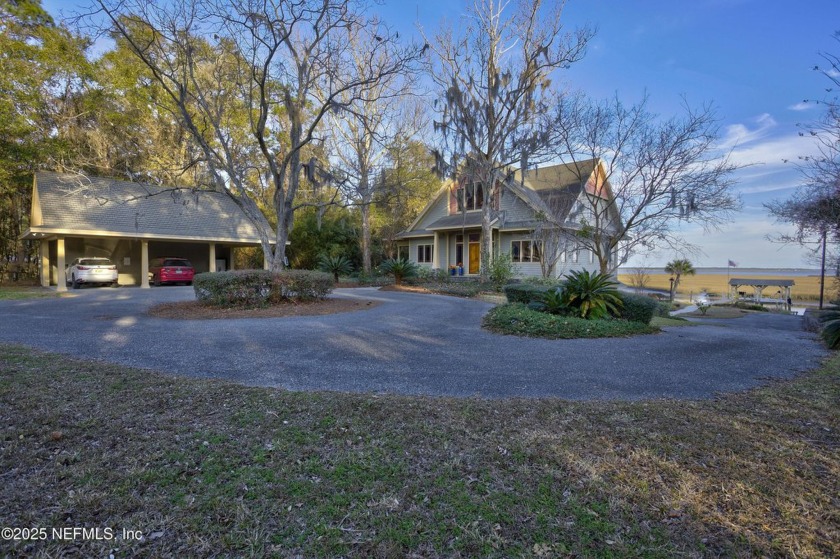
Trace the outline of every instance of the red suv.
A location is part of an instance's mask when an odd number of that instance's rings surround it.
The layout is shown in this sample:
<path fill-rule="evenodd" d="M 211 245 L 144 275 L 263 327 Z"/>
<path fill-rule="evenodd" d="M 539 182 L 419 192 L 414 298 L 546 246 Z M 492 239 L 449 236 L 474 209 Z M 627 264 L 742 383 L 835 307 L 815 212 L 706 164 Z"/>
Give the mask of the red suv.
<path fill-rule="evenodd" d="M 159 286 L 166 283 L 183 283 L 191 286 L 195 272 L 195 269 L 187 259 L 171 257 L 165 258 L 157 258 L 152 261 L 149 271 L 152 281 L 155 286 Z"/>

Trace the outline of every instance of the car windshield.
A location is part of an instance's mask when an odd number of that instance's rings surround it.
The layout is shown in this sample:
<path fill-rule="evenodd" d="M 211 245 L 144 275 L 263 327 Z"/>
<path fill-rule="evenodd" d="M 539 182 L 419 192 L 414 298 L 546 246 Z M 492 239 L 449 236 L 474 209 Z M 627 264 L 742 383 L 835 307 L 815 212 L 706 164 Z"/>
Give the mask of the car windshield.
<path fill-rule="evenodd" d="M 110 259 L 102 258 L 90 258 L 88 259 L 81 259 L 79 262 L 80 265 L 94 266 L 98 265 L 102 266 L 103 265 L 111 265 Z"/>
<path fill-rule="evenodd" d="M 163 266 L 173 266 L 190 267 L 191 265 L 189 261 L 184 259 L 167 259 L 163 262 Z"/>

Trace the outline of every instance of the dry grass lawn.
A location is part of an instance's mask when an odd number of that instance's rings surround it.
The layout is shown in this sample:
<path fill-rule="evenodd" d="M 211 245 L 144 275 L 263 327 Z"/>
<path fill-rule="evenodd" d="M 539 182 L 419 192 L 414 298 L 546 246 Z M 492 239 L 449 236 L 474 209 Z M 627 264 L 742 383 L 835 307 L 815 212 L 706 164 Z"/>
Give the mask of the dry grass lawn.
<path fill-rule="evenodd" d="M 459 399 L 328 393 L 297 393 L 179 377 L 0 345 L 0 527 L 81 527 L 142 531 L 143 540 L 0 540 L 0 555 L 7 557 L 243 557 L 793 557 L 840 557 L 840 358 L 835 357 L 820 370 L 789 381 L 708 401 L 589 402 Z"/>

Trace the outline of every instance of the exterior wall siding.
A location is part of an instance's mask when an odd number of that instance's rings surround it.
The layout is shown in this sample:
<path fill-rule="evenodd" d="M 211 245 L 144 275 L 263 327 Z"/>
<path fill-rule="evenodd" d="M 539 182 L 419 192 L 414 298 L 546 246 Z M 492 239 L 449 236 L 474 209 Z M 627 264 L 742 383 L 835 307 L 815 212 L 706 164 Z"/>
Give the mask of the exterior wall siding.
<path fill-rule="evenodd" d="M 434 237 L 432 236 L 427 237 L 413 238 L 409 240 L 409 259 L 419 266 L 431 269 L 432 267 L 432 262 L 424 263 L 418 262 L 417 257 L 417 247 L 421 245 L 434 245 Z"/>
<path fill-rule="evenodd" d="M 448 189 L 446 192 L 442 193 L 429 209 L 425 216 L 421 220 L 414 229 L 419 230 L 425 229 L 429 225 L 438 220 L 448 215 Z"/>
<path fill-rule="evenodd" d="M 503 194 L 500 205 L 500 210 L 504 211 L 506 222 L 528 221 L 534 219 L 534 212 L 528 204 L 511 191 L 506 189 Z"/>

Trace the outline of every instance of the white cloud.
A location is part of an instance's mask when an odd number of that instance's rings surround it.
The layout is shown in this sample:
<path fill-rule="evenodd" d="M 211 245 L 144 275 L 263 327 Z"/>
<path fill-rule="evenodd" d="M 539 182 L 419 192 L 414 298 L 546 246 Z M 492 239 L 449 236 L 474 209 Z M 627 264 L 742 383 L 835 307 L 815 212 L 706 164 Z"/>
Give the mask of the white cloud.
<path fill-rule="evenodd" d="M 724 136 L 719 146 L 722 149 L 731 149 L 737 146 L 747 144 L 767 136 L 777 125 L 775 120 L 769 113 L 764 113 L 754 119 L 754 123 L 757 125 L 752 128 L 746 124 L 738 123 L 726 126 Z"/>
<path fill-rule="evenodd" d="M 804 101 L 787 107 L 788 110 L 800 112 L 810 110 L 815 109 L 817 104 Z"/>

